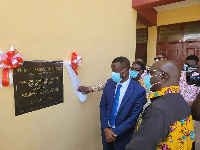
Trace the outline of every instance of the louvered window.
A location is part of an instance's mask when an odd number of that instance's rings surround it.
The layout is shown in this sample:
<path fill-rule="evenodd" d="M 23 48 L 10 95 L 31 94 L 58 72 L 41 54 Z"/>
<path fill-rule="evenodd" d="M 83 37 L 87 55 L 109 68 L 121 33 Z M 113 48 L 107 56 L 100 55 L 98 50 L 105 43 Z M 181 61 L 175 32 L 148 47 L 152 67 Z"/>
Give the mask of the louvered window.
<path fill-rule="evenodd" d="M 158 38 L 158 42 L 173 42 L 190 41 L 199 41 L 200 39 L 200 22 L 189 22 L 191 23 L 175 24 L 177 25 L 162 26 L 158 27 L 158 34 L 159 32 Z"/>
<path fill-rule="evenodd" d="M 141 44 L 145 43 L 143 44 L 147 43 L 148 37 L 148 29 L 146 28 L 144 29 L 137 29 L 136 32 L 136 43 L 143 43 Z"/>
<path fill-rule="evenodd" d="M 159 34 L 159 41 L 177 41 L 181 40 L 181 25 L 177 25 L 173 26 L 168 26 L 160 27 Z"/>
<path fill-rule="evenodd" d="M 196 40 L 200 39 L 200 22 L 196 22 L 198 23 L 189 24 L 185 25 L 185 30 L 183 39 L 184 41 L 189 40 Z"/>

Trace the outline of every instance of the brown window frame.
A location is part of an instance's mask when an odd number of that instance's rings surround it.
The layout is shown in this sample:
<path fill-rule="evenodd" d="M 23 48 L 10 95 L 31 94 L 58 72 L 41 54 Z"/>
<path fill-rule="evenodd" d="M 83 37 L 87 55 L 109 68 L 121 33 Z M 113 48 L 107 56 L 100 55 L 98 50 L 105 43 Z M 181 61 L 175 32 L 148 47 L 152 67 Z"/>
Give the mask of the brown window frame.
<path fill-rule="evenodd" d="M 148 42 L 148 27 L 146 28 L 142 28 L 136 29 L 136 43 L 139 44 L 147 44 Z M 145 31 L 143 30 L 147 30 L 147 42 L 145 43 L 137 43 L 137 31 Z"/>
<path fill-rule="evenodd" d="M 159 26 L 157 28 L 157 43 L 171 43 L 186 42 L 200 42 L 200 39 L 190 40 L 185 40 L 184 42 L 183 38 L 184 38 L 185 25 L 190 24 L 196 23 L 200 23 L 200 21 L 194 21 L 190 22 L 180 23 L 165 25 Z M 180 26 L 181 24 L 181 39 L 180 40 L 168 41 L 159 41 L 159 36 L 160 28 L 163 27 L 178 26 L 179 25 Z"/>

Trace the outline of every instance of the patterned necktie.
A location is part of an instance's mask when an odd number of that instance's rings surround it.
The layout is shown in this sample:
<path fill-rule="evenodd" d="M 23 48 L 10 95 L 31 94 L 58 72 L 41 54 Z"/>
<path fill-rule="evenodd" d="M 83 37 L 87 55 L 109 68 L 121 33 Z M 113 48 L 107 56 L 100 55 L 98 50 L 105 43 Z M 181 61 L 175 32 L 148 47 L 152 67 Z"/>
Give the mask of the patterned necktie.
<path fill-rule="evenodd" d="M 111 127 L 115 126 L 115 117 L 116 119 L 118 105 L 120 93 L 120 89 L 122 86 L 120 83 L 117 87 L 117 91 L 116 92 L 114 101 L 112 110 L 109 123 Z"/>

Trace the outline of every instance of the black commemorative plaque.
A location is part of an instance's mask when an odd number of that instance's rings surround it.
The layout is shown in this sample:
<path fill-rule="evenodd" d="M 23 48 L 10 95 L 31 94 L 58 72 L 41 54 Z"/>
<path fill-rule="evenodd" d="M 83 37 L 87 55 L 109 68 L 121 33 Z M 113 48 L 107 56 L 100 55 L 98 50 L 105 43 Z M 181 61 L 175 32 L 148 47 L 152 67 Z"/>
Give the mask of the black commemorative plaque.
<path fill-rule="evenodd" d="M 47 107 L 59 104 L 59 103 L 63 103 L 63 65 L 62 61 L 24 61 L 23 65 L 13 70 L 14 89 L 15 105 L 15 115 L 17 116 L 26 113 L 41 109 Z"/>

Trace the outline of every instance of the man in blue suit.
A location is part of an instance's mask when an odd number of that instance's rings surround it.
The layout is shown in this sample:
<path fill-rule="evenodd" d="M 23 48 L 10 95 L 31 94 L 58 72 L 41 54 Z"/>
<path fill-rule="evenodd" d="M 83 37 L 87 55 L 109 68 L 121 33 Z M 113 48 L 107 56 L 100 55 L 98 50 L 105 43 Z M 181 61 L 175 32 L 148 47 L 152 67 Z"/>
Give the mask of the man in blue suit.
<path fill-rule="evenodd" d="M 125 57 L 116 57 L 112 62 L 111 66 L 112 70 L 111 79 L 108 80 L 104 88 L 100 104 L 100 118 L 101 122 L 102 136 L 103 150 L 125 150 L 126 146 L 130 141 L 136 125 L 138 117 L 142 110 L 144 103 L 145 105 L 145 100 L 146 92 L 144 88 L 139 84 L 129 77 L 129 72 L 130 64 L 129 60 Z"/>

